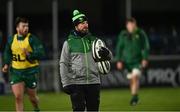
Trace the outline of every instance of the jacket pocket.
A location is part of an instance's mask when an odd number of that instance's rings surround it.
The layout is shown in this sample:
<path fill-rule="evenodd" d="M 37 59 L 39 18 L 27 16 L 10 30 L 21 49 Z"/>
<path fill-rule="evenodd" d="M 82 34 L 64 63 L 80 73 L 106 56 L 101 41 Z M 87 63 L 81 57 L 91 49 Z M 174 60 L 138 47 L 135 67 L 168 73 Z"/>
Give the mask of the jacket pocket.
<path fill-rule="evenodd" d="M 86 67 L 73 67 L 72 70 L 75 76 L 75 78 L 81 78 L 86 76 Z"/>

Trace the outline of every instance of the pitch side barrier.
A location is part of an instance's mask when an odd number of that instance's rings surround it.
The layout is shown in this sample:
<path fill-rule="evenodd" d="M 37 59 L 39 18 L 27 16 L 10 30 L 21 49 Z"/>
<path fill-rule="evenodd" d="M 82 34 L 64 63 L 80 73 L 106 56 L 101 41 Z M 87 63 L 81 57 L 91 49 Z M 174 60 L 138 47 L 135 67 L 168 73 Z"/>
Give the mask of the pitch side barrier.
<path fill-rule="evenodd" d="M 151 55 L 149 59 L 149 67 L 145 70 L 143 70 L 143 73 L 140 79 L 141 86 L 165 86 L 180 87 L 180 55 L 167 55 L 169 56 L 161 55 L 159 56 Z M 129 82 L 126 77 L 127 70 L 122 71 L 118 71 L 115 66 L 116 62 L 112 62 L 112 66 L 111 71 L 107 76 L 101 76 L 102 82 L 102 87 L 108 88 L 115 87 L 124 87 L 128 86 Z"/>
<path fill-rule="evenodd" d="M 141 85 L 142 86 L 165 86 L 180 87 L 180 55 L 171 55 L 167 56 L 161 55 L 163 56 L 150 56 L 150 61 L 148 69 L 144 70 L 143 74 L 140 79 Z M 53 73 L 57 70 L 53 67 L 56 63 L 55 61 L 51 60 L 48 61 L 42 61 L 40 65 L 41 65 L 41 74 L 39 75 L 38 88 L 41 91 L 55 91 L 57 84 L 61 85 L 60 80 L 59 70 L 58 68 L 58 71 L 56 75 L 58 75 L 59 77 L 59 78 L 58 78 L 54 76 L 55 74 Z M 102 75 L 101 77 L 102 87 L 105 88 L 123 87 L 127 87 L 129 85 L 129 81 L 127 80 L 126 75 L 125 75 L 127 71 L 126 70 L 122 71 L 118 71 L 115 66 L 116 62 L 112 62 L 111 68 L 111 72 L 107 75 Z M 10 90 L 10 86 L 6 86 L 6 90 L 8 91 Z"/>
<path fill-rule="evenodd" d="M 150 60 L 149 65 L 149 67 L 145 70 L 143 70 L 143 73 L 140 79 L 141 86 L 165 86 L 180 87 L 180 55 L 173 55 L 163 56 L 165 55 L 157 56 L 151 55 L 149 59 Z M 39 77 L 39 82 L 38 86 L 39 90 L 46 91 L 54 91 L 56 87 L 55 83 L 57 83 L 61 85 L 60 80 L 60 76 L 57 74 L 59 77 L 57 80 L 54 75 L 55 74 L 53 74 L 55 70 L 54 66 L 55 62 L 51 60 L 47 61 L 45 61 L 41 62 L 41 73 Z M 116 62 L 112 62 L 111 68 L 111 72 L 107 75 L 101 75 L 101 80 L 103 89 L 104 88 L 124 87 L 126 87 L 129 85 L 129 81 L 127 80 L 126 75 L 127 71 L 126 70 L 122 71 L 118 71 L 115 66 L 116 64 Z M 58 73 L 59 73 L 59 69 L 58 68 Z"/>

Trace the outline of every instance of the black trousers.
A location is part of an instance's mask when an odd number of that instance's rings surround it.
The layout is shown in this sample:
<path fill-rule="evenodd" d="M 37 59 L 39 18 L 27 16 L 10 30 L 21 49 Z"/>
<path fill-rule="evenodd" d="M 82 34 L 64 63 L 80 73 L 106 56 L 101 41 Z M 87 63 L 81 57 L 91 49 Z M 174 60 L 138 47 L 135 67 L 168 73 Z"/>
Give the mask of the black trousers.
<path fill-rule="evenodd" d="M 64 87 L 64 91 L 68 94 L 70 95 L 71 102 L 72 104 L 72 108 L 74 112 L 81 111 L 97 111 L 99 110 L 100 98 L 100 84 L 89 84 L 87 85 L 71 85 Z"/>

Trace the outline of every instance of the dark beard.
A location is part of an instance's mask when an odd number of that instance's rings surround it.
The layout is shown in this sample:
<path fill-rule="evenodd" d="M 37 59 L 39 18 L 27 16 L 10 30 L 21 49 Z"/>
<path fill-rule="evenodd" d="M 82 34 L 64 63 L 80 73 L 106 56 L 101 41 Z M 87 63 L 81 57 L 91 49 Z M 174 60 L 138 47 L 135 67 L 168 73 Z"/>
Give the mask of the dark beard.
<path fill-rule="evenodd" d="M 79 31 L 75 30 L 76 34 L 81 37 L 83 37 L 89 33 L 89 30 L 88 30 L 84 31 L 86 30 L 82 31 L 83 30 Z"/>
<path fill-rule="evenodd" d="M 27 37 L 28 32 L 20 32 L 19 34 L 25 37 L 26 35 Z"/>
<path fill-rule="evenodd" d="M 87 29 L 83 29 L 85 30 L 78 31 L 84 34 L 86 34 L 90 31 Z"/>
<path fill-rule="evenodd" d="M 78 35 L 82 37 L 88 34 L 89 32 L 88 28 L 87 30 L 83 30 L 79 31 L 75 30 L 77 34 Z"/>

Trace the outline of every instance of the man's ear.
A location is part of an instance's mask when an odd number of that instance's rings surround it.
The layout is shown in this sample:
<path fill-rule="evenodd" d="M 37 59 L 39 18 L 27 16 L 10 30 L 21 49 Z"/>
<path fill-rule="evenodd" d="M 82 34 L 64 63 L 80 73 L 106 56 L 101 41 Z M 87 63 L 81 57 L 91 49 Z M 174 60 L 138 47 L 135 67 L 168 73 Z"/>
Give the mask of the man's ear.
<path fill-rule="evenodd" d="M 78 32 L 78 27 L 76 26 L 75 27 L 75 28 Z"/>
<path fill-rule="evenodd" d="M 17 32 L 19 28 L 17 27 L 19 26 L 16 26 L 16 30 Z"/>
<path fill-rule="evenodd" d="M 16 26 L 16 31 L 18 31 L 18 28 Z"/>

